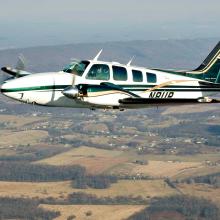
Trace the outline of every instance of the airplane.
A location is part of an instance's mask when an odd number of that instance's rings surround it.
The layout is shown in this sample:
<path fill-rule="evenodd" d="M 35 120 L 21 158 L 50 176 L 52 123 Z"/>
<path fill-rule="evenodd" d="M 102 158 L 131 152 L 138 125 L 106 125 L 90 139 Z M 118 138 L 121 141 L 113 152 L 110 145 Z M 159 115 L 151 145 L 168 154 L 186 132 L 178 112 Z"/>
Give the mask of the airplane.
<path fill-rule="evenodd" d="M 88 108 L 93 110 L 98 109 L 117 109 L 122 110 L 127 109 L 144 108 L 156 106 L 161 106 L 212 103 L 219 103 L 220 101 L 210 97 L 220 92 L 220 41 L 199 67 L 190 71 L 183 71 L 160 69 L 152 69 L 141 67 L 133 66 L 131 59 L 126 65 L 115 62 L 105 62 L 99 60 L 102 50 L 91 60 L 74 60 L 66 67 L 61 71 L 55 72 L 37 73 L 33 74 L 24 70 L 24 66 L 15 68 L 4 67 L 0 69 L 13 77 L 4 81 L 0 89 L 1 93 L 8 97 L 24 103 L 34 104 L 46 106 L 59 107 Z"/>

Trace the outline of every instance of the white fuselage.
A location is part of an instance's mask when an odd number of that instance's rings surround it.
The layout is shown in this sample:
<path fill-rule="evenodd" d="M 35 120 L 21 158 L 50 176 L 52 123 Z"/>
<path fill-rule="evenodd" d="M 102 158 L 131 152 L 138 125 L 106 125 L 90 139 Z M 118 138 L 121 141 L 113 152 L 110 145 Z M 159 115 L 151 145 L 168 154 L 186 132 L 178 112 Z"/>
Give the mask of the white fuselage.
<path fill-rule="evenodd" d="M 100 83 L 106 82 L 118 85 L 124 89 L 138 95 L 143 98 L 158 99 L 196 99 L 215 94 L 218 92 L 213 89 L 209 89 L 203 90 L 197 79 L 164 72 L 140 67 L 130 66 L 112 62 L 90 61 L 90 63 L 84 72 L 82 76 L 75 76 L 74 84 L 77 85 L 81 84 L 96 85 L 100 85 Z M 119 100 L 131 97 L 129 95 L 120 91 L 116 91 L 88 92 L 88 95 L 78 99 L 71 99 L 63 95 L 62 91 L 69 86 L 71 86 L 73 81 L 73 74 L 71 73 L 61 71 L 59 72 L 41 73 L 33 74 L 19 78 L 9 80 L 2 85 L 1 90 L 4 95 L 22 102 L 29 103 L 35 103 L 40 105 L 61 107 L 88 108 L 96 107 L 103 108 L 114 106 L 120 106 Z M 88 79 L 87 75 L 90 69 L 95 64 L 104 64 L 108 66 L 110 70 L 110 78 L 107 80 L 102 80 Z M 126 68 L 127 72 L 127 80 L 115 80 L 113 77 L 113 73 L 112 66 L 117 66 Z M 133 70 L 141 71 L 143 75 L 142 81 L 138 82 L 134 82 L 132 71 Z M 156 76 L 156 82 L 150 82 L 147 78 L 148 73 L 152 74 Z"/>

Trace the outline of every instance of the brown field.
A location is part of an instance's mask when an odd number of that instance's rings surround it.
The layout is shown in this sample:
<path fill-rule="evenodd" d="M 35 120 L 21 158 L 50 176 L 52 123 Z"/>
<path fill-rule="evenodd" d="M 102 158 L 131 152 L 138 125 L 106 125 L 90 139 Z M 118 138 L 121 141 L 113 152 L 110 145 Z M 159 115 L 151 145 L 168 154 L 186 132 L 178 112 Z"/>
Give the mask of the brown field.
<path fill-rule="evenodd" d="M 150 217 L 150 219 L 155 220 L 186 220 L 186 218 L 180 213 L 176 211 L 161 211 L 159 212 L 153 213 Z"/>
<path fill-rule="evenodd" d="M 115 150 L 109 150 L 101 149 L 90 147 L 78 147 L 80 148 L 76 148 L 69 151 L 47 159 L 39 161 L 39 162 L 48 163 L 55 165 L 59 165 L 59 163 L 67 163 L 75 160 L 80 158 L 89 157 L 115 157 L 119 156 L 124 152 Z"/>
<path fill-rule="evenodd" d="M 176 175 L 180 173 L 187 172 L 190 170 L 193 170 L 203 166 L 202 163 L 198 162 L 182 162 L 162 161 L 148 161 L 148 165 L 141 165 L 133 163 L 128 163 L 121 166 L 122 167 L 118 166 L 113 169 L 111 169 L 110 173 L 125 174 L 133 175 L 134 174 L 148 175 L 149 176 L 159 178 L 167 177 L 171 177 Z"/>
<path fill-rule="evenodd" d="M 78 164 L 82 166 L 86 167 L 88 173 L 97 174 L 97 173 L 101 173 L 110 168 L 119 164 L 126 162 L 128 160 L 126 157 L 120 156 L 124 153 L 122 151 L 112 150 L 107 150 L 88 147 L 81 147 L 79 148 L 73 149 L 67 152 L 42 160 L 41 160 L 36 163 L 43 163 L 53 165 L 71 165 Z"/>
<path fill-rule="evenodd" d="M 207 160 L 214 162 L 214 161 L 218 161 L 220 157 L 220 153 L 216 153 L 218 152 L 214 153 L 202 154 L 190 155 L 186 155 L 182 156 L 176 155 L 158 155 L 150 154 L 144 155 L 141 157 L 148 160 L 157 161 L 173 161 L 190 162 L 203 162 Z"/>
<path fill-rule="evenodd" d="M 62 215 L 54 220 L 66 220 L 69 216 L 74 215 L 76 216 L 76 219 L 85 220 L 83 219 L 98 220 L 120 220 L 128 218 L 130 216 L 135 213 L 140 211 L 145 208 L 145 206 L 137 205 L 113 205 L 109 206 L 105 205 L 71 205 L 67 206 L 55 205 L 41 205 L 42 208 L 49 210 L 56 211 L 60 211 Z M 90 216 L 86 216 L 86 213 L 90 211 L 93 214 Z"/>
<path fill-rule="evenodd" d="M 215 173 L 220 172 L 220 166 L 204 166 L 202 167 L 197 169 L 193 169 L 186 171 L 188 172 L 184 172 L 177 174 L 176 176 L 172 176 L 176 179 L 180 179 L 179 180 L 191 177 L 207 175 L 213 173 Z"/>
<path fill-rule="evenodd" d="M 39 143 L 40 140 L 47 137 L 48 136 L 48 132 L 39 130 L 27 130 L 25 131 L 16 132 L 8 131 L 4 132 L 0 134 L 0 146 L 11 146 L 9 145 L 30 144 Z"/>
<path fill-rule="evenodd" d="M 77 160 L 76 160 L 70 164 L 73 164 L 80 165 L 86 168 L 87 173 L 92 174 L 100 174 L 106 172 L 113 167 L 124 163 L 128 160 L 125 158 L 121 157 L 116 158 L 100 157 L 95 157 L 93 158 L 84 158 Z"/>
<path fill-rule="evenodd" d="M 163 180 L 122 180 L 115 184 L 114 184 L 109 188 L 104 190 L 100 189 L 87 189 L 82 191 L 86 193 L 94 194 L 101 197 L 104 196 L 108 196 L 112 197 L 117 196 L 126 196 L 130 195 L 148 197 L 163 196 L 172 195 L 176 193 L 176 191 L 168 186 Z M 83 190 L 75 189 L 74 188 L 74 192 L 78 192 Z"/>
<path fill-rule="evenodd" d="M 9 148 L 7 147 L 0 146 L 1 150 L 0 148 L 0 156 L 9 156 L 16 155 L 16 150 L 15 152 L 14 147 Z"/>
<path fill-rule="evenodd" d="M 217 110 L 219 109 L 218 106 L 215 106 L 207 104 L 204 104 L 200 105 L 190 105 L 180 106 L 182 107 L 176 106 L 170 107 L 166 109 L 165 110 L 162 114 L 162 115 L 175 114 L 182 114 L 193 113 L 197 113 L 211 111 Z"/>
<path fill-rule="evenodd" d="M 214 187 L 207 184 L 178 184 L 177 186 L 180 191 L 185 194 L 188 195 L 200 197 L 202 197 L 206 199 L 208 199 L 214 202 L 219 205 L 220 205 L 220 188 L 214 188 Z"/>
<path fill-rule="evenodd" d="M 89 141 L 93 144 L 102 144 L 104 145 L 108 144 L 111 139 L 110 137 L 102 136 L 95 136 L 89 137 L 89 136 L 87 137 L 88 141 Z M 67 140 L 72 140 L 76 138 L 79 139 L 85 138 L 85 135 L 84 134 L 74 133 L 75 134 L 68 135 L 64 135 L 64 138 Z"/>
<path fill-rule="evenodd" d="M 3 122 L 8 122 L 9 124 L 9 128 L 15 128 L 24 126 L 24 125 L 39 121 L 47 118 L 41 117 L 27 117 L 23 116 L 7 115 L 1 115 L 0 113 L 0 121 Z"/>
<path fill-rule="evenodd" d="M 106 196 L 112 197 L 119 196 L 126 196 L 130 195 L 147 197 L 149 198 L 157 196 L 163 196 L 172 195 L 176 193 L 175 189 L 170 188 L 163 180 L 122 180 L 117 183 L 113 184 L 110 188 L 106 189 L 91 189 L 91 188 L 80 190 L 82 189 L 75 189 L 71 187 L 71 181 L 59 182 L 33 183 L 25 182 L 8 182 L 0 181 L 0 196 L 3 197 L 9 196 L 10 197 L 21 197 L 32 198 L 36 197 L 43 198 L 49 197 L 58 198 L 65 198 L 69 194 L 75 192 L 82 192 L 92 194 L 94 194 L 99 197 Z"/>
<path fill-rule="evenodd" d="M 88 147 L 80 147 L 58 155 L 38 161 L 37 163 L 44 163 L 54 165 L 73 165 L 78 164 L 85 167 L 88 173 L 95 174 L 104 173 L 117 174 L 128 175 L 139 174 L 148 175 L 154 177 L 179 177 L 189 173 L 195 173 L 199 170 L 205 169 L 207 167 L 204 162 L 207 160 L 211 161 L 215 161 L 219 160 L 220 154 L 200 154 L 192 156 L 187 156 L 163 155 L 148 155 L 140 156 L 133 152 L 125 152 L 117 150 L 107 150 Z M 141 165 L 130 162 L 137 159 L 144 160 L 148 160 L 149 164 L 147 165 Z M 211 170 L 210 168 L 207 169 Z"/>
<path fill-rule="evenodd" d="M 16 197 L 35 198 L 33 197 L 46 198 L 50 196 L 54 198 L 58 198 L 64 194 L 65 195 L 72 192 L 72 190 L 70 186 L 70 182 L 43 182 L 39 183 L 23 182 L 10 182 L 0 181 L 0 196 L 3 197 L 8 197 L 6 196 L 12 197 Z"/>
<path fill-rule="evenodd" d="M 179 120 L 176 118 L 172 118 L 170 117 L 169 119 L 162 121 L 159 122 L 161 123 L 151 123 L 151 127 L 154 128 L 163 128 L 170 127 L 170 126 L 179 124 Z"/>

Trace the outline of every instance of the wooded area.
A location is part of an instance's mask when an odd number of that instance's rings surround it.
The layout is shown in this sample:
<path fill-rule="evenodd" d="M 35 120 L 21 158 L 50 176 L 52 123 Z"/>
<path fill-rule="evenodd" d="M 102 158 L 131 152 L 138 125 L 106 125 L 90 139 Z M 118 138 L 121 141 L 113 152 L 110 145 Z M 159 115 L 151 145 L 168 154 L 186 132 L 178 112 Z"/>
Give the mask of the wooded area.
<path fill-rule="evenodd" d="M 157 214 L 158 217 L 160 213 L 161 215 L 161 219 L 163 219 L 163 214 L 166 213 L 166 215 L 169 211 L 171 215 L 178 215 L 178 217 L 171 218 L 173 219 L 177 219 L 196 220 L 200 219 L 205 220 L 219 220 L 220 218 L 220 211 L 218 207 L 210 201 L 200 198 L 190 197 L 192 196 L 176 195 L 178 196 L 174 196 L 156 199 L 152 200 L 149 207 L 148 207 L 140 212 L 135 214 L 128 219 L 129 220 L 150 220 L 154 219 L 153 215 Z"/>

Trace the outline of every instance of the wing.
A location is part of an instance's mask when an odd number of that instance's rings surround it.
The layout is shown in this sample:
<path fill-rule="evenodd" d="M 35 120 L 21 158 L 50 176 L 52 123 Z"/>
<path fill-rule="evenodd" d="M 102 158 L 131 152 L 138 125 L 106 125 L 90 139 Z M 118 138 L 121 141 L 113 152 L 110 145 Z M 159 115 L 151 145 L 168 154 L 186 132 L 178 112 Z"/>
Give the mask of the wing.
<path fill-rule="evenodd" d="M 1 69 L 2 71 L 15 77 L 22 77 L 28 75 L 32 74 L 31 73 L 23 70 L 20 70 L 9 67 L 2 67 Z"/>
<path fill-rule="evenodd" d="M 126 90 L 119 86 L 112 83 L 104 82 L 99 85 L 104 86 L 112 90 L 115 90 L 123 92 L 128 94 L 133 97 L 139 98 L 140 96 L 137 95 L 127 90 Z"/>
<path fill-rule="evenodd" d="M 28 75 L 29 75 L 32 73 L 25 71 L 26 61 L 23 55 L 21 53 L 18 57 L 18 60 L 15 68 L 7 67 L 2 67 L 1 70 L 6 73 L 13 76 L 14 77 L 19 78 L 17 77 L 22 77 Z"/>
<path fill-rule="evenodd" d="M 166 106 L 173 105 L 181 105 L 192 104 L 211 103 L 220 103 L 220 100 L 216 99 L 212 99 L 204 97 L 202 97 L 198 99 L 160 99 L 142 98 L 128 98 L 119 100 L 119 103 L 127 106 L 130 105 L 130 106 L 134 105 L 146 105 L 150 107 L 154 106 L 158 106 L 162 105 Z"/>

